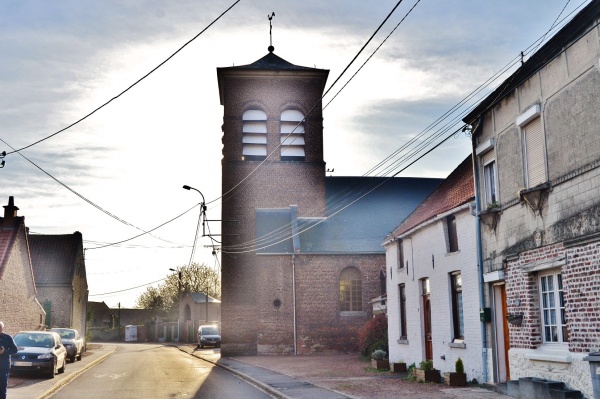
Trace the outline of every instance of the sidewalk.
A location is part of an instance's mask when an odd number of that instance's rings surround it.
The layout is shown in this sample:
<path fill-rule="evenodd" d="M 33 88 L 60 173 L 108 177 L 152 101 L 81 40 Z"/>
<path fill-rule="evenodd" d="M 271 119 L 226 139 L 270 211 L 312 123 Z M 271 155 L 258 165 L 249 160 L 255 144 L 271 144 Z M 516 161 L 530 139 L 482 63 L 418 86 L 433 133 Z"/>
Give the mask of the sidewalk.
<path fill-rule="evenodd" d="M 426 384 L 405 380 L 405 375 L 371 370 L 369 363 L 362 360 L 355 354 L 280 356 L 249 356 L 233 358 L 221 358 L 217 351 L 196 350 L 195 345 L 180 345 L 179 349 L 199 358 L 216 364 L 259 386 L 274 396 L 285 399 L 294 398 L 336 399 L 347 398 L 386 399 L 399 398 L 424 399 L 460 398 L 469 399 L 508 399 L 509 397 L 478 386 L 473 386 L 460 388 L 447 386 L 442 384 Z"/>

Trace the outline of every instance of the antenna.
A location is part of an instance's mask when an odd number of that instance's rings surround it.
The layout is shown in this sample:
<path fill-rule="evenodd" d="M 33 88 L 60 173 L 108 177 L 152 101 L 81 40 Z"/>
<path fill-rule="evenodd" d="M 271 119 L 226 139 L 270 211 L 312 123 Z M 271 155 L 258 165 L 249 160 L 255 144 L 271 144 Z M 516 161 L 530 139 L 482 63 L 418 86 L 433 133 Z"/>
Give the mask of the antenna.
<path fill-rule="evenodd" d="M 269 16 L 268 16 L 270 28 L 269 34 L 270 36 L 270 47 L 269 45 L 268 50 L 271 54 L 274 50 L 274 48 L 272 44 L 272 19 L 275 15 L 274 11 L 273 13 Z"/>

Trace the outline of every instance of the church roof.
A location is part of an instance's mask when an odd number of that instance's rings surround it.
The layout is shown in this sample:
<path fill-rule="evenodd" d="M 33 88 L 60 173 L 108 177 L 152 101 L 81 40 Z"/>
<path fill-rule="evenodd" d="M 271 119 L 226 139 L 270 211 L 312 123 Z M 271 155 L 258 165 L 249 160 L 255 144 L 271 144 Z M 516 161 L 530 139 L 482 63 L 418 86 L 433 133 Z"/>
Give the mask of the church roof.
<path fill-rule="evenodd" d="M 295 65 L 287 61 L 271 52 L 260 59 L 252 63 L 247 65 L 235 66 L 227 68 L 218 68 L 221 69 L 251 70 L 313 70 L 316 68 L 312 68 Z"/>
<path fill-rule="evenodd" d="M 369 254 L 386 252 L 380 243 L 423 199 L 441 183 L 444 179 L 398 177 L 394 178 L 376 177 L 326 177 L 327 210 L 328 218 L 295 218 L 295 207 L 279 209 L 256 209 L 257 254 L 289 254 L 293 253 L 306 254 Z"/>

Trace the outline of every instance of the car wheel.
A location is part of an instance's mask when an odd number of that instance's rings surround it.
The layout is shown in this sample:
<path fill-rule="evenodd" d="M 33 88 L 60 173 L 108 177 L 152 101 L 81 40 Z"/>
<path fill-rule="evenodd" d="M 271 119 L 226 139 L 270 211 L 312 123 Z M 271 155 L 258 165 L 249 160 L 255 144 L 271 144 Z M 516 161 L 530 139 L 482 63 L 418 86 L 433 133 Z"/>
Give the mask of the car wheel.
<path fill-rule="evenodd" d="M 76 356 L 76 360 L 77 360 L 81 361 L 82 357 L 82 353 L 83 349 L 82 347 L 79 352 Z"/>
<path fill-rule="evenodd" d="M 46 375 L 47 378 L 54 378 L 56 373 L 56 369 L 57 363 L 56 359 L 54 358 L 52 362 L 52 366 L 47 370 Z"/>
<path fill-rule="evenodd" d="M 66 356 L 63 360 L 62 367 L 58 369 L 58 373 L 61 374 L 65 372 L 66 366 L 66 361 L 67 363 Z"/>
<path fill-rule="evenodd" d="M 76 354 L 71 355 L 73 356 L 69 356 L 69 362 L 74 363 L 76 360 Z"/>

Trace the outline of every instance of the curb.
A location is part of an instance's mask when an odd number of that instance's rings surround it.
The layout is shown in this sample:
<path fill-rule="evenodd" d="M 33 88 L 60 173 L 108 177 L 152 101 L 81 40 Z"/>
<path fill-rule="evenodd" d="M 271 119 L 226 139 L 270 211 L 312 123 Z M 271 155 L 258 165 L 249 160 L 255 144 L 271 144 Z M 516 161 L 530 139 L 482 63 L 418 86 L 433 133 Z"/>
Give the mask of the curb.
<path fill-rule="evenodd" d="M 113 350 L 103 355 L 91 362 L 79 371 L 73 373 L 67 377 L 66 377 L 57 384 L 36 398 L 37 399 L 44 399 L 55 393 L 63 387 L 78 377 L 89 369 L 93 367 L 104 360 L 115 352 L 118 348 L 116 345 Z"/>
<path fill-rule="evenodd" d="M 269 385 L 255 379 L 245 374 L 224 365 L 203 357 L 187 351 L 179 346 L 176 346 L 179 350 L 192 356 L 215 365 L 244 380 L 267 393 L 281 399 L 293 399 L 293 398 L 282 393 Z"/>

